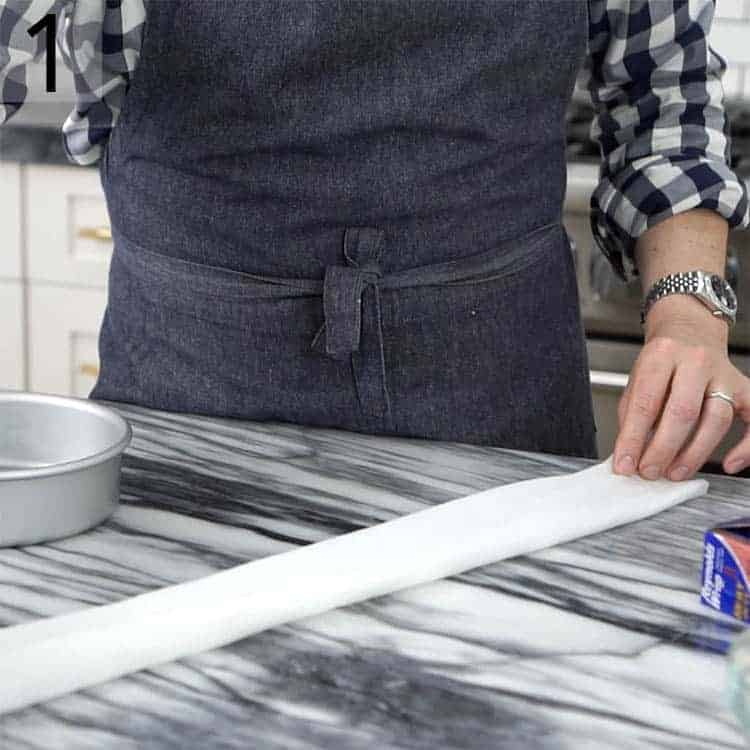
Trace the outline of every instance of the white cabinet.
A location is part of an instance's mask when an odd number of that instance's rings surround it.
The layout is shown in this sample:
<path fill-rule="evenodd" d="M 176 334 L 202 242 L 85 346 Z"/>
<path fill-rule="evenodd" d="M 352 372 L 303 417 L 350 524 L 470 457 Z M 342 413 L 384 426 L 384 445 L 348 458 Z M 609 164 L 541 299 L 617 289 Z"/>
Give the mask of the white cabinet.
<path fill-rule="evenodd" d="M 10 162 L 0 162 L 0 390 L 22 390 L 25 386 L 25 363 L 24 344 L 25 336 L 23 271 L 20 218 L 21 214 L 21 191 L 22 173 L 20 165 Z"/>
<path fill-rule="evenodd" d="M 0 161 L 0 224 L 2 231 L 0 242 L 0 388 L 86 397 L 95 383 L 99 365 L 97 347 L 99 329 L 106 304 L 106 287 L 112 248 L 108 214 L 98 169 L 75 166 L 22 165 Z"/>
<path fill-rule="evenodd" d="M 95 382 L 98 371 L 98 360 L 97 343 L 99 330 L 106 303 L 106 291 L 93 288 L 70 288 L 52 285 L 30 284 L 29 289 L 29 385 L 30 391 L 87 397 Z"/>
<path fill-rule="evenodd" d="M 21 225 L 20 221 L 21 211 L 21 166 L 12 162 L 0 162 L 0 226 L 2 234 L 0 238 L 0 279 L 21 279 L 22 273 Z"/>
<path fill-rule="evenodd" d="M 25 384 L 23 338 L 24 329 L 23 312 L 23 283 L 19 280 L 13 281 L 0 279 L 0 390 L 23 390 Z"/>
<path fill-rule="evenodd" d="M 29 165 L 25 169 L 24 194 L 26 242 L 29 281 L 102 288 L 106 286 L 112 246 L 106 202 L 101 185 L 98 169 L 72 166 Z"/>

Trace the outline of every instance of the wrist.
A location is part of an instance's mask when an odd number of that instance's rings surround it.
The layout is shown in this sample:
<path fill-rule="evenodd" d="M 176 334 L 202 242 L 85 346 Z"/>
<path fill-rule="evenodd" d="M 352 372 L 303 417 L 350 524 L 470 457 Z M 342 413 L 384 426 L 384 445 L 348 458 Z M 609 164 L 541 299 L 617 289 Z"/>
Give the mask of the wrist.
<path fill-rule="evenodd" d="M 655 301 L 648 312 L 643 326 L 645 340 L 662 333 L 668 329 L 680 329 L 692 334 L 698 340 L 708 340 L 715 344 L 727 345 L 729 336 L 729 323 L 722 318 L 714 316 L 709 308 L 693 295 L 683 294 L 671 294 Z"/>

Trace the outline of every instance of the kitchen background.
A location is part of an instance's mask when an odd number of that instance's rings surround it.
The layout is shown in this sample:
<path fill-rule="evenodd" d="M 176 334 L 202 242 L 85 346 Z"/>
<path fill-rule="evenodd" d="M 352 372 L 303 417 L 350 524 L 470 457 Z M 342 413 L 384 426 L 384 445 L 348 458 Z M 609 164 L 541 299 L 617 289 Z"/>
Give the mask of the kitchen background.
<path fill-rule="evenodd" d="M 44 62 L 29 69 L 30 101 L 0 132 L 0 387 L 86 397 L 94 384 L 98 368 L 97 343 L 98 330 L 106 302 L 106 279 L 112 247 L 105 202 L 96 167 L 74 166 L 65 159 L 59 129 L 72 107 L 72 77 L 58 56 L 56 93 L 46 93 Z M 573 245 L 580 290 L 581 310 L 587 333 L 600 456 L 610 454 L 617 430 L 616 405 L 640 346 L 639 304 L 641 291 L 637 282 L 626 286 L 615 277 L 594 242 L 589 225 L 589 198 L 598 181 L 599 151 L 587 138 L 593 111 L 587 91 L 577 86 L 568 111 L 568 185 L 563 219 Z M 718 0 L 710 44 L 729 62 L 724 82 L 726 108 L 732 123 L 733 168 L 750 184 L 750 0 Z M 750 312 L 746 308 L 750 286 L 750 231 L 731 232 L 727 274 L 740 299 L 740 313 L 730 338 L 730 356 L 737 367 L 750 375 Z M 704 469 L 719 471 L 720 456 L 742 435 L 743 427 L 739 420 Z"/>

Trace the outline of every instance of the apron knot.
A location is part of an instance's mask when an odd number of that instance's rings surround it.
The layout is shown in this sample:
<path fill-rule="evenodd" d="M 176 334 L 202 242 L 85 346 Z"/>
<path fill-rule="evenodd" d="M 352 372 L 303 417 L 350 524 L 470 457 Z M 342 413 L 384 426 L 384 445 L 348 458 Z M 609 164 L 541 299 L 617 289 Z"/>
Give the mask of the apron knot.
<path fill-rule="evenodd" d="M 358 400 L 363 412 L 381 418 L 390 414 L 390 400 L 386 383 L 386 376 L 379 285 L 379 281 L 383 275 L 381 264 L 384 246 L 384 231 L 374 227 L 349 227 L 345 229 L 343 254 L 347 265 L 331 265 L 326 267 L 323 288 L 324 322 L 313 340 L 312 349 L 324 353 L 337 360 L 351 364 Z M 362 338 L 363 318 L 371 334 Z"/>
<path fill-rule="evenodd" d="M 355 352 L 359 352 L 362 326 L 362 300 L 366 287 L 373 287 L 375 298 L 379 297 L 377 283 L 383 275 L 381 264 L 384 245 L 384 230 L 372 227 L 349 227 L 344 230 L 344 257 L 347 265 L 330 265 L 326 267 L 323 289 L 323 302 L 324 322 L 317 332 L 311 346 L 313 350 L 323 353 L 337 360 L 345 361 Z M 380 326 L 380 304 L 376 298 L 378 329 Z"/>

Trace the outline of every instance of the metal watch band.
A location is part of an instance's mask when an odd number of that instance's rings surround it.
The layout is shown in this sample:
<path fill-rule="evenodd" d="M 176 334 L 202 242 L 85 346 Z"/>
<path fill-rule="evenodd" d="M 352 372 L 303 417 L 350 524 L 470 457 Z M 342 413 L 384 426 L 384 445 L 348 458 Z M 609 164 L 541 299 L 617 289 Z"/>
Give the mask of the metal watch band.
<path fill-rule="evenodd" d="M 690 272 L 673 273 L 663 277 L 653 284 L 646 297 L 644 303 L 641 313 L 641 324 L 645 323 L 646 316 L 652 305 L 659 299 L 670 294 L 678 293 L 687 294 L 694 294 L 699 290 L 700 286 L 699 275 L 695 270 Z"/>
<path fill-rule="evenodd" d="M 723 319 L 731 325 L 734 321 L 734 316 L 736 309 L 736 297 L 731 289 L 727 287 L 726 282 L 715 274 L 709 274 L 700 270 L 686 272 L 674 273 L 666 275 L 653 284 L 646 297 L 641 312 L 641 326 L 645 323 L 646 316 L 654 303 L 662 297 L 675 293 L 695 295 L 711 309 L 712 314 Z M 729 301 L 722 307 L 713 296 L 722 299 L 722 285 L 729 293 Z M 713 289 L 706 287 L 710 283 Z"/>

